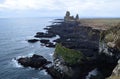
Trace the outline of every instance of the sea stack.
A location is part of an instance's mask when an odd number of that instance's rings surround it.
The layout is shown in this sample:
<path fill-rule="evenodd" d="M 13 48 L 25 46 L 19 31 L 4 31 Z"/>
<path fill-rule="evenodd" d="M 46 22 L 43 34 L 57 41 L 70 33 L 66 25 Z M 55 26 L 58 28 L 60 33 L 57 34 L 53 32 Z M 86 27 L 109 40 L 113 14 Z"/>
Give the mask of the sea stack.
<path fill-rule="evenodd" d="M 69 11 L 66 11 L 66 16 L 65 14 L 64 21 L 68 22 L 66 21 L 74 21 L 79 20 L 79 15 L 77 13 L 76 17 L 72 16 L 71 15 Z"/>

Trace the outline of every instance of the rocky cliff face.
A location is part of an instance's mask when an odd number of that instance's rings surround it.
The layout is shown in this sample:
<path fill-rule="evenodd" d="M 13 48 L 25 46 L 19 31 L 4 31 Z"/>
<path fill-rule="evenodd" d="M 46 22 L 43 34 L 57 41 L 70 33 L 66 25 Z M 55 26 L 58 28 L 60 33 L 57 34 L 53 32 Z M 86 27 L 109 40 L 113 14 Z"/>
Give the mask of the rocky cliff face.
<path fill-rule="evenodd" d="M 114 69 L 111 76 L 108 78 L 106 79 L 120 79 L 120 61 L 119 59 L 118 64 Z"/>
<path fill-rule="evenodd" d="M 88 74 L 88 72 L 92 70 L 94 67 L 92 64 L 93 64 L 92 60 L 88 59 L 86 59 L 88 58 L 84 56 L 82 52 L 72 49 L 67 48 L 61 45 L 62 44 L 57 44 L 56 47 L 54 55 L 54 68 L 58 71 L 58 75 L 60 73 L 62 74 L 62 78 L 59 79 L 85 79 L 87 74 Z"/>
<path fill-rule="evenodd" d="M 107 30 L 102 32 L 102 37 L 101 35 L 102 39 L 102 43 L 104 46 L 104 48 L 102 52 L 110 56 L 114 57 L 115 60 L 116 58 L 116 63 L 118 60 L 118 65 L 116 66 L 112 72 L 112 75 L 108 78 L 106 79 L 120 79 L 120 75 L 119 77 L 120 73 L 119 67 L 120 65 L 120 59 L 119 61 L 120 57 L 120 24 L 117 24 L 117 25 Z"/>
<path fill-rule="evenodd" d="M 31 67 L 36 67 L 38 67 L 38 68 L 42 66 L 42 68 L 46 69 L 46 70 L 53 78 L 54 79 L 104 79 L 108 77 L 110 77 L 107 79 L 120 79 L 119 74 L 119 65 L 115 68 L 119 59 L 120 59 L 120 24 L 117 25 L 107 30 L 100 30 L 92 28 L 93 27 L 84 26 L 77 20 L 79 20 L 79 16 L 77 15 L 75 19 L 73 16 L 70 16 L 70 12 L 68 10 L 64 18 L 63 22 L 59 22 L 59 23 L 54 25 L 48 26 L 50 28 L 46 28 L 46 33 L 44 33 L 40 32 L 36 33 L 35 37 L 40 38 L 51 38 L 56 36 L 57 35 L 60 37 L 52 41 L 57 43 L 56 46 L 49 41 L 51 40 L 39 40 L 40 42 L 45 44 L 46 47 L 55 47 L 55 51 L 54 53 L 52 66 L 48 67 L 43 65 L 45 64 L 43 62 L 41 66 L 41 63 L 38 62 L 41 62 L 43 58 L 43 57 L 40 56 L 40 58 L 35 56 L 32 57 L 32 59 L 35 57 L 35 61 L 39 59 L 38 58 L 41 60 L 37 62 L 35 62 L 30 58 L 24 58 L 20 59 L 20 63 L 22 62 L 26 64 L 27 61 L 28 63 L 29 61 Z M 91 74 L 89 74 L 95 70 L 96 71 L 95 75 Z M 32 66 L 31 65 L 31 61 L 33 61 L 32 65 Z M 37 40 L 32 40 L 33 42 Z M 45 63 L 46 65 L 47 60 L 44 61 L 46 61 Z M 31 60 L 30 63 L 29 60 Z M 35 63 L 39 63 L 39 64 L 37 64 Z M 36 65 L 34 66 L 33 66 L 34 64 Z M 108 76 L 112 75 L 111 76 L 111 77 Z M 112 73 L 113 70 L 113 75 Z"/>
<path fill-rule="evenodd" d="M 55 66 L 57 68 L 60 70 L 62 70 L 66 75 L 72 79 L 79 79 L 79 78 L 83 79 L 87 78 L 84 76 L 87 75 L 92 69 L 97 68 L 97 70 L 99 73 L 95 76 L 91 76 L 90 79 L 105 79 L 105 78 L 110 76 L 111 75 L 113 70 L 117 64 L 117 62 L 119 58 L 120 54 L 119 47 L 119 41 L 120 35 L 119 30 L 120 32 L 119 26 L 116 26 L 107 30 L 103 31 L 101 31 L 101 36 L 99 35 L 100 33 L 100 31 L 92 29 L 88 27 L 78 26 L 77 29 L 74 34 L 70 33 L 68 34 L 71 36 L 76 36 L 76 38 L 72 37 L 67 41 L 63 40 L 59 41 L 60 44 L 61 42 L 64 47 L 63 47 L 60 45 L 57 46 L 55 52 L 54 57 L 55 57 L 54 61 L 56 65 L 57 63 L 57 67 Z M 71 49 L 77 50 L 82 53 L 81 55 L 77 54 L 77 52 L 70 53 L 68 52 L 72 51 Z M 60 35 L 63 39 L 63 37 L 65 38 L 69 37 L 68 36 L 66 32 L 66 36 Z M 77 61 L 76 59 L 82 60 L 82 63 L 79 62 L 79 64 Z M 73 61 L 76 61 L 75 63 L 77 63 L 77 66 L 76 66 L 73 64 Z M 82 57 L 80 56 L 85 57 L 82 59 L 78 59 Z M 84 35 L 84 37 L 82 40 L 82 35 Z M 67 74 L 71 72 L 72 73 L 68 75 Z M 93 52 L 89 50 L 94 50 L 94 51 Z M 72 41 L 73 39 L 77 41 Z M 85 49 L 86 49 L 86 51 L 82 51 Z M 77 75 L 75 73 L 79 73 Z M 68 28 L 65 29 L 68 30 Z M 97 50 L 99 48 L 99 51 Z M 78 58 L 75 57 L 79 56 L 78 57 Z M 77 71 L 78 69 L 79 71 L 79 72 Z M 72 75 L 76 75 L 76 76 L 74 76 Z M 73 54 L 75 53 L 76 55 Z M 60 64 L 63 63 L 65 64 Z M 67 79 L 66 77 L 65 79 Z M 80 33 L 82 34 L 79 34 Z M 66 47 L 68 48 L 65 48 Z M 79 68 L 78 66 L 79 65 Z"/>

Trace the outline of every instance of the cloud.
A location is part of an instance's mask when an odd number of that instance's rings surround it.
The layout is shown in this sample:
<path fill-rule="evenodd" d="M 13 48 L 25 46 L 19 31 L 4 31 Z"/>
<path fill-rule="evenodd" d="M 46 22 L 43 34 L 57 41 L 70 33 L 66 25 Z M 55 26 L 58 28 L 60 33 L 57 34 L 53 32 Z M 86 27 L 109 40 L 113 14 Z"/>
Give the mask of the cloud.
<path fill-rule="evenodd" d="M 22 10 L 33 9 L 37 10 L 35 9 L 41 9 L 54 10 L 59 8 L 55 5 L 59 5 L 54 3 L 56 3 L 56 0 L 6 0 L 2 3 L 0 3 L 0 9 L 4 9 L 17 10 Z"/>
<path fill-rule="evenodd" d="M 61 12 L 65 12 L 67 10 L 71 11 L 71 13 L 76 14 L 74 13 L 78 13 L 82 15 L 89 15 L 93 16 L 94 15 L 99 16 L 100 14 L 108 16 L 109 15 L 113 15 L 119 13 L 120 15 L 120 11 L 118 11 L 120 6 L 119 3 L 120 5 L 120 0 L 113 0 L 115 1 L 111 0 L 5 0 L 1 2 L 0 5 L 0 11 L 9 11 L 9 10 L 13 11 L 11 10 L 16 11 L 25 11 L 32 10 L 47 11 L 51 11 L 56 12 L 54 11 L 58 12 L 56 11 Z"/>

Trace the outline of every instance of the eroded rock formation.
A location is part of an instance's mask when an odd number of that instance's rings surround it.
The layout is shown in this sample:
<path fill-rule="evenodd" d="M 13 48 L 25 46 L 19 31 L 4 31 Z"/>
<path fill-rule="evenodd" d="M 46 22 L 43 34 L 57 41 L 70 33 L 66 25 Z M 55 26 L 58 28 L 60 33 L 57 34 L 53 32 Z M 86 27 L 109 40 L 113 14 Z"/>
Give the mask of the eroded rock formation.
<path fill-rule="evenodd" d="M 88 78 L 91 79 L 104 79 L 107 77 L 114 79 L 120 78 L 119 75 L 119 63 L 118 65 L 115 69 L 115 67 L 117 64 L 117 62 L 120 58 L 120 29 L 119 25 L 116 26 L 110 29 L 106 30 L 105 31 L 92 28 L 93 27 L 83 26 L 79 21 L 79 15 L 76 15 L 76 18 L 72 17 L 74 16 L 70 16 L 70 12 L 68 11 L 67 10 L 66 15 L 64 18 L 64 21 L 54 25 L 49 26 L 49 28 L 45 29 L 48 32 L 44 33 L 40 32 L 36 33 L 35 37 L 40 38 L 51 38 L 57 36 L 55 35 L 59 35 L 60 38 L 59 38 L 53 41 L 57 43 L 55 50 L 53 58 L 53 65 L 49 67 L 43 66 L 48 62 L 44 58 L 40 56 L 36 56 L 36 55 L 30 58 L 21 58 L 17 61 L 20 63 L 25 66 L 28 66 L 36 68 L 43 67 L 53 78 L 54 79 L 86 79 L 86 78 L 92 70 L 96 69 L 98 73 L 95 74 L 97 75 L 92 75 Z M 47 48 L 48 47 L 56 46 L 54 45 L 48 40 L 43 39 L 45 40 L 40 40 L 40 42 L 45 44 Z M 110 75 L 115 77 L 109 77 Z M 112 73 L 113 70 L 113 74 Z"/>
<path fill-rule="evenodd" d="M 68 22 L 71 21 L 76 21 L 74 20 L 78 21 L 79 19 L 79 15 L 77 13 L 76 17 L 72 16 L 71 16 L 69 11 L 67 11 L 65 17 L 64 16 L 64 21 Z"/>

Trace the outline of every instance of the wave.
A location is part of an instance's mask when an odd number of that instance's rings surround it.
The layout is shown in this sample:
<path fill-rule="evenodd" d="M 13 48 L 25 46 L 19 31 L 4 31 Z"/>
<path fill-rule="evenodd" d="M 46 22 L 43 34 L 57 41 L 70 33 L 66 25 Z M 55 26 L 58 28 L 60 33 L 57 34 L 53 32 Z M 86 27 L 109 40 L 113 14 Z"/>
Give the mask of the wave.
<path fill-rule="evenodd" d="M 13 62 L 11 64 L 15 67 L 19 68 L 24 67 L 18 63 L 17 59 L 27 57 L 33 57 L 31 56 L 35 53 L 30 53 L 30 54 L 22 56 L 20 56 L 16 57 L 11 60 Z"/>
<path fill-rule="evenodd" d="M 12 61 L 12 63 L 10 63 L 14 66 L 12 67 L 22 68 L 23 66 L 19 64 L 17 60 L 15 59 L 17 58 L 13 58 Z"/>
<path fill-rule="evenodd" d="M 40 79 L 38 78 L 32 77 L 32 79 Z"/>
<path fill-rule="evenodd" d="M 88 73 L 88 76 L 87 74 L 86 79 L 90 79 L 91 75 L 95 76 L 99 73 L 98 72 L 97 68 L 94 69 Z"/>
<path fill-rule="evenodd" d="M 53 53 L 48 54 L 51 56 L 53 56 Z"/>
<path fill-rule="evenodd" d="M 42 75 L 48 75 L 48 73 L 44 70 L 40 71 L 44 74 Z"/>
<path fill-rule="evenodd" d="M 10 50 L 24 50 L 29 48 L 30 47 L 26 45 L 26 46 L 17 47 Z"/>

